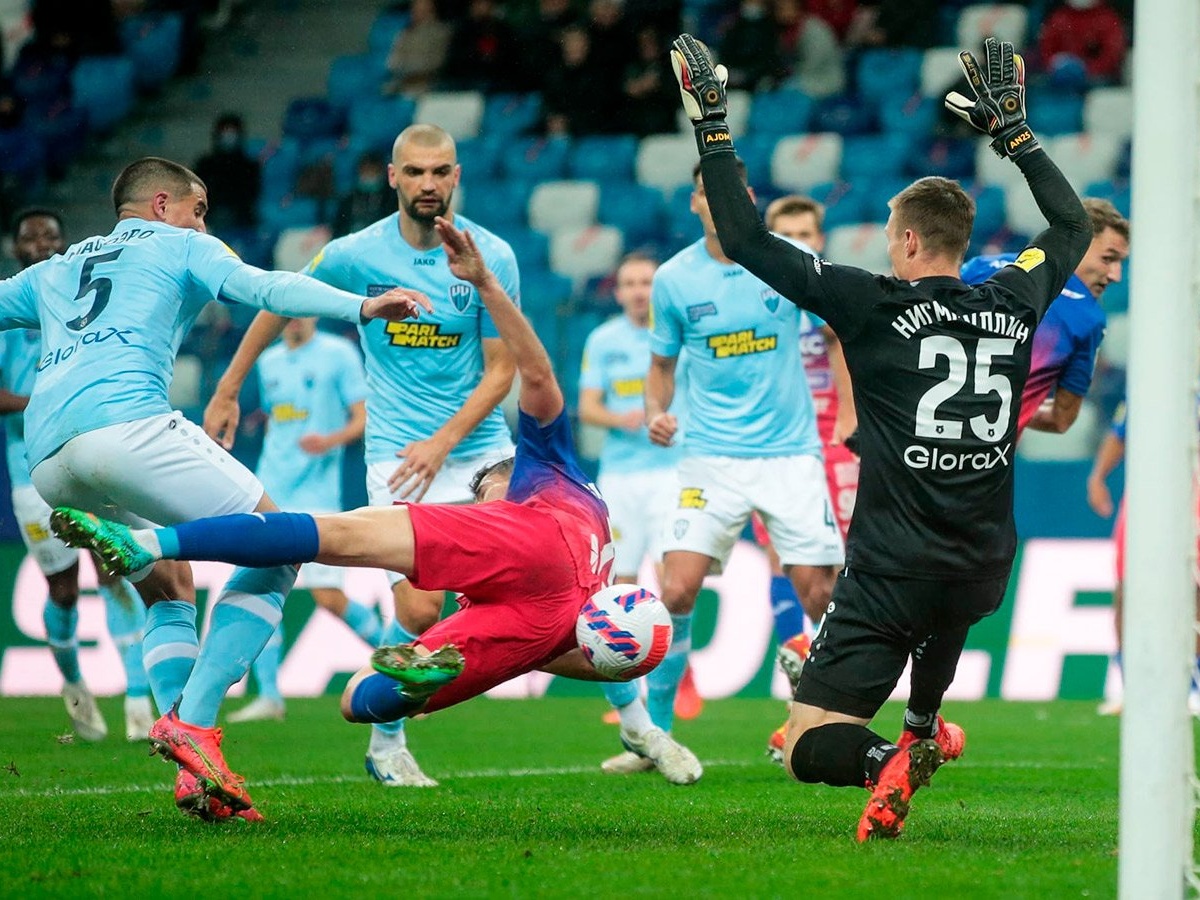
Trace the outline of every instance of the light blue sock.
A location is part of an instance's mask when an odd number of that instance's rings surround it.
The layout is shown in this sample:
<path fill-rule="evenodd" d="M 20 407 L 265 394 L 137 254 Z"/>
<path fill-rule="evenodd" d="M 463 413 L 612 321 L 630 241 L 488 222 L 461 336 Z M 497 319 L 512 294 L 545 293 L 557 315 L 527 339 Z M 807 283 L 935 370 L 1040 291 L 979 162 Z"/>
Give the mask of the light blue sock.
<path fill-rule="evenodd" d="M 668 732 L 673 726 L 675 696 L 684 672 L 691 647 L 691 635 L 692 613 L 683 615 L 672 615 L 673 636 L 672 643 L 663 661 L 646 676 L 648 689 L 647 707 L 654 725 Z"/>
<path fill-rule="evenodd" d="M 383 634 L 383 627 L 378 613 L 374 610 L 352 600 L 348 600 L 343 619 L 350 628 L 371 646 L 376 647 L 381 645 Z"/>
<path fill-rule="evenodd" d="M 284 601 L 297 576 L 297 569 L 290 565 L 267 568 L 236 568 L 213 608 L 208 635 L 197 659 L 195 668 L 182 694 L 178 714 L 182 721 L 203 727 L 211 727 L 215 725 L 221 703 L 228 689 L 245 675 L 281 621 Z"/>
<path fill-rule="evenodd" d="M 144 697 L 150 694 L 149 683 L 144 665 L 142 645 L 146 620 L 146 609 L 141 598 L 127 581 L 123 579 L 111 585 L 100 584 L 96 590 L 104 600 L 108 629 L 121 658 L 126 677 L 126 697 Z"/>
<path fill-rule="evenodd" d="M 618 709 L 627 705 L 637 699 L 640 695 L 639 684 L 642 679 L 637 679 L 627 682 L 606 682 L 601 685 L 605 697 L 612 706 Z"/>
<path fill-rule="evenodd" d="M 404 718 L 389 722 L 380 722 L 373 725 L 372 744 L 378 746 L 382 744 L 398 743 L 403 740 Z M 411 634 L 399 623 L 397 619 L 393 618 L 384 629 L 379 646 L 389 646 L 410 643 L 415 640 L 417 636 Z"/>
<path fill-rule="evenodd" d="M 43 620 L 47 635 L 47 641 L 56 664 L 67 683 L 76 684 L 82 680 L 78 660 L 78 643 L 76 637 L 78 614 L 76 606 L 64 607 L 58 605 L 48 598 L 43 611 Z"/>
<path fill-rule="evenodd" d="M 160 714 L 166 714 L 179 697 L 193 669 L 199 649 L 196 625 L 196 607 L 191 603 L 181 600 L 158 601 L 148 608 L 142 646 L 144 664 L 154 700 Z"/>
<path fill-rule="evenodd" d="M 283 656 L 284 635 L 281 622 L 266 643 L 253 664 L 253 672 L 258 685 L 258 696 L 272 700 L 283 701 L 278 686 L 278 672 Z"/>

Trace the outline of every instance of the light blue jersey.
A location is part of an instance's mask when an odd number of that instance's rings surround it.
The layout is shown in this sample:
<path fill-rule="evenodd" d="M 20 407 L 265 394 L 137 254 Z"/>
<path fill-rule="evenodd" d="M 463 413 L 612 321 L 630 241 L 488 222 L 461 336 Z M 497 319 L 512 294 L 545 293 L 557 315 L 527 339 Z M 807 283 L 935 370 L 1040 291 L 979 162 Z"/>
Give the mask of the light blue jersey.
<path fill-rule="evenodd" d="M 650 365 L 650 329 L 636 326 L 627 316 L 621 315 L 597 327 L 589 336 L 586 342 L 580 378 L 580 389 L 600 389 L 605 407 L 617 414 L 643 410 L 645 382 Z M 652 444 L 644 424 L 634 433 L 618 428 L 608 430 L 599 461 L 601 473 L 637 472 L 674 467 L 679 459 L 679 446 L 665 448 Z"/>
<path fill-rule="evenodd" d="M 722 264 L 710 256 L 702 239 L 677 254 L 658 269 L 653 280 L 651 352 L 662 357 L 678 357 L 686 349 L 688 376 L 685 394 L 689 425 L 682 442 L 685 455 L 722 455 L 738 457 L 764 457 L 821 453 L 812 400 L 802 364 L 799 340 L 802 311 L 738 264 Z"/>
<path fill-rule="evenodd" d="M 29 329 L 15 329 L 7 332 L 0 332 L 0 388 L 16 395 L 28 396 L 32 393 L 40 351 L 40 332 Z M 27 461 L 24 422 L 24 416 L 21 412 L 4 415 L 7 464 L 10 482 L 13 488 L 31 485 L 30 467 Z"/>
<path fill-rule="evenodd" d="M 21 326 L 42 329 L 36 382 L 25 415 L 28 460 L 31 470 L 76 435 L 172 411 L 166 393 L 179 345 L 204 304 L 219 297 L 288 315 L 320 315 L 358 322 L 362 300 L 294 273 L 265 272 L 242 262 L 220 240 L 199 232 L 135 218 L 124 218 L 108 236 L 96 236 L 72 245 L 66 252 L 28 268 L 0 284 L 0 330 Z"/>
<path fill-rule="evenodd" d="M 483 339 L 500 337 L 473 285 L 452 276 L 442 246 L 426 251 L 413 249 L 400 234 L 397 212 L 356 233 L 331 241 L 303 271 L 337 288 L 373 296 L 395 286 L 423 291 L 433 303 L 433 313 L 423 313 L 418 321 L 395 323 L 372 322 L 358 329 L 365 358 L 368 391 L 365 454 L 367 463 L 396 461 L 395 454 L 410 442 L 427 439 L 461 409 L 484 375 Z M 519 304 L 519 278 L 515 256 L 507 243 L 464 217 L 455 216 L 456 227 L 471 232 L 488 265 L 512 300 Z M 472 457 L 511 446 L 510 432 L 498 407 L 453 449 L 450 458 Z"/>
<path fill-rule="evenodd" d="M 349 407 L 367 398 L 362 362 L 356 347 L 344 339 L 317 331 L 310 340 L 293 350 L 280 342 L 263 353 L 257 364 L 262 409 L 268 413 L 269 422 L 256 474 L 273 501 L 283 509 L 317 512 L 333 512 L 342 510 L 341 481 L 344 448 L 340 446 L 320 455 L 311 455 L 300 447 L 300 439 L 307 434 L 328 434 L 342 429 L 347 424 Z"/>

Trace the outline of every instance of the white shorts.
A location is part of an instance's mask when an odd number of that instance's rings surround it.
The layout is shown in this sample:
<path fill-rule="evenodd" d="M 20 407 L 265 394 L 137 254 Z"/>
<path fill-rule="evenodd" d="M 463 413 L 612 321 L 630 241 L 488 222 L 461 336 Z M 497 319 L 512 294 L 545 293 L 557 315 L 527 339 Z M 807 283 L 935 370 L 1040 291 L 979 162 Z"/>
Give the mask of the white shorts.
<path fill-rule="evenodd" d="M 137 527 L 167 526 L 204 517 L 253 512 L 265 492 L 256 476 L 178 411 L 113 425 L 78 435 L 32 470 L 32 479 L 39 493 L 50 506 L 69 505 Z"/>
<path fill-rule="evenodd" d="M 513 456 L 512 444 L 489 452 L 468 457 L 446 459 L 420 502 L 425 503 L 459 504 L 472 503 L 475 499 L 470 489 L 471 480 L 480 468 Z M 388 480 L 404 460 L 400 456 L 393 461 L 371 462 L 367 464 L 366 487 L 370 506 L 391 506 L 402 498 L 388 488 Z M 387 571 L 388 578 L 392 585 L 407 579 L 403 574 Z"/>
<path fill-rule="evenodd" d="M 679 494 L 664 537 L 663 551 L 681 550 L 700 553 L 714 558 L 710 573 L 719 575 L 752 512 L 758 511 L 783 565 L 840 566 L 844 560 L 844 545 L 833 513 L 822 458 L 810 454 L 783 457 L 743 458 L 720 456 L 693 456 L 680 461 L 678 469 Z"/>
<path fill-rule="evenodd" d="M 614 575 L 637 577 L 643 558 L 649 553 L 655 562 L 661 561 L 664 531 L 679 491 L 679 485 L 674 467 L 635 472 L 601 473 L 596 484 L 608 507 L 613 541 L 615 546 Z"/>
<path fill-rule="evenodd" d="M 12 504 L 16 521 L 25 545 L 44 575 L 51 576 L 67 570 L 77 562 L 79 551 L 66 545 L 53 534 L 50 527 L 51 508 L 41 497 L 31 484 L 12 488 Z"/>

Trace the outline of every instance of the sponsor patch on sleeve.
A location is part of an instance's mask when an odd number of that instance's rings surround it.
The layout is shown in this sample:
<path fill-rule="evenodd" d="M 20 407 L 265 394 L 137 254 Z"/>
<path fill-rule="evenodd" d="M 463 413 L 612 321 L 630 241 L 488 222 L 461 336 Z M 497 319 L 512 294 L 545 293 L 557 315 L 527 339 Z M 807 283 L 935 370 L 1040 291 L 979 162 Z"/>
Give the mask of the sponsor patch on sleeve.
<path fill-rule="evenodd" d="M 1013 263 L 1013 265 L 1027 272 L 1031 272 L 1035 268 L 1043 263 L 1046 257 L 1044 251 L 1039 248 L 1033 247 L 1029 247 L 1023 251 Z"/>

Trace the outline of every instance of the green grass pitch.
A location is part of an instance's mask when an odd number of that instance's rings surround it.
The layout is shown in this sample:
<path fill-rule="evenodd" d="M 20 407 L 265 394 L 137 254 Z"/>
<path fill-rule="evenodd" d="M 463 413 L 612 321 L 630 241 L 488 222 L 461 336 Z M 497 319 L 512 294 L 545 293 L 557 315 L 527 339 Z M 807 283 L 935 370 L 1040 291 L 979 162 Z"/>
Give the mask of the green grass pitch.
<path fill-rule="evenodd" d="M 476 700 L 410 725 L 410 743 L 426 772 L 442 781 L 438 789 L 385 789 L 369 780 L 361 767 L 368 731 L 340 721 L 333 698 L 290 701 L 287 722 L 242 724 L 226 731 L 226 758 L 244 776 L 267 823 L 208 825 L 176 813 L 170 790 L 173 768 L 115 734 L 96 745 L 59 742 L 68 722 L 57 698 L 0 700 L 0 897 L 71 896 L 566 897 L 955 897 L 1109 897 L 1116 891 L 1118 720 L 1096 717 L 1093 702 L 950 704 L 943 712 L 966 727 L 966 756 L 942 768 L 929 788 L 918 793 L 902 839 L 858 846 L 852 835 L 868 794 L 864 791 L 792 784 L 763 754 L 766 738 L 783 717 L 782 702 L 736 699 L 708 703 L 700 719 L 677 724 L 677 734 L 705 762 L 705 777 L 693 787 L 672 787 L 656 774 L 605 776 L 597 763 L 618 749 L 615 728 L 601 724 L 601 699 Z M 120 700 L 101 701 L 111 729 L 121 731 Z M 902 710 L 889 704 L 877 722 L 890 736 Z"/>

